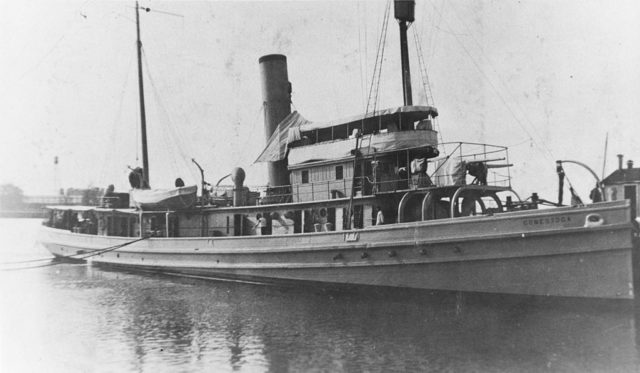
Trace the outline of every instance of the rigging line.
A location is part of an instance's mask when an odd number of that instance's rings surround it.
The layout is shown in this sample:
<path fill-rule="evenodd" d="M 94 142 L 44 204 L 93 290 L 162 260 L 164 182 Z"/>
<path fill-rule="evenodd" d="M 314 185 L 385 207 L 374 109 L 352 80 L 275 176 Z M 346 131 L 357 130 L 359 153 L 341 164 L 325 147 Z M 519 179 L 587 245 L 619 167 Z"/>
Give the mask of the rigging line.
<path fill-rule="evenodd" d="M 385 51 L 388 26 L 388 22 L 390 17 L 390 13 L 391 1 L 388 1 L 382 28 L 381 33 L 380 43 L 378 46 L 378 50 L 380 51 L 379 58 L 380 56 L 375 96 L 373 109 L 371 113 L 375 113 L 377 106 L 379 89 L 381 78 L 382 67 L 382 63 L 384 59 L 384 51 Z M 371 136 L 370 134 L 368 143 L 367 148 L 368 154 L 371 149 Z M 362 123 L 362 130 L 361 138 L 364 134 L 364 117 Z M 367 110 L 365 113 L 365 118 L 369 111 L 369 102 L 367 105 Z M 377 66 L 378 61 L 378 55 L 375 62 Z M 362 139 L 360 142 L 360 147 L 362 147 Z M 375 77 L 372 82 L 376 81 Z M 356 151 L 358 151 L 358 147 L 356 147 Z M 373 75 L 375 76 L 375 70 Z M 356 140 L 356 146 L 358 143 Z M 355 157 L 354 160 L 355 163 Z"/>
<path fill-rule="evenodd" d="M 178 158 L 182 163 L 183 168 L 187 171 L 193 180 L 199 180 L 199 178 L 188 159 L 194 158 L 186 154 L 185 147 L 186 139 L 182 136 L 181 132 L 172 127 L 173 125 L 170 121 L 168 118 L 168 123 L 164 125 L 170 130 L 166 137 L 170 145 L 169 149 L 173 149 L 172 144 L 176 146 L 180 156 L 171 158 L 178 173 L 180 170 L 177 165 L 176 158 Z M 159 103 L 161 102 L 159 94 L 154 86 L 154 94 Z M 165 111 L 165 117 L 170 118 L 164 107 L 161 108 Z M 185 117 L 187 123 L 189 123 L 188 118 Z"/>
<path fill-rule="evenodd" d="M 6 262 L 1 262 L 0 265 L 12 265 L 19 264 L 30 263 L 46 261 L 50 261 L 56 257 L 51 257 L 42 258 L 27 260 L 20 261 Z"/>
<path fill-rule="evenodd" d="M 431 87 L 429 79 L 428 72 L 421 45 L 421 41 L 418 33 L 415 27 L 413 31 L 416 48 L 420 70 L 420 72 L 423 82 L 423 88 L 425 92 L 425 96 L 427 101 L 427 106 L 429 103 L 429 97 L 431 100 L 431 105 L 435 106 L 435 101 Z M 433 122 L 435 122 L 438 135 L 441 143 L 445 143 L 439 124 L 437 118 L 433 118 Z M 446 155 L 446 146 L 443 145 L 443 150 Z"/>
<path fill-rule="evenodd" d="M 368 112 L 371 100 L 376 74 L 377 69 L 378 67 L 380 48 L 382 33 L 383 26 L 381 28 L 380 34 L 378 38 L 378 42 L 376 52 L 376 54 L 372 76 L 371 85 L 370 83 L 367 99 L 367 104 L 365 110 L 365 116 L 367 112 Z M 384 26 L 384 18 L 383 20 L 383 24 Z"/>
<path fill-rule="evenodd" d="M 365 112 L 365 117 L 369 112 L 369 111 L 374 90 L 375 86 L 376 90 L 374 102 L 374 108 L 371 112 L 375 112 L 375 107 L 377 99 L 377 91 L 379 84 L 376 86 L 376 78 L 379 77 L 378 70 L 382 71 L 381 70 L 383 58 L 384 50 L 384 46 L 386 43 L 386 26 L 388 22 L 389 15 L 390 9 L 390 1 L 388 1 L 383 18 L 383 24 L 381 28 L 376 54 L 376 57 L 374 66 L 374 70 L 368 96 L 367 106 Z"/>
<path fill-rule="evenodd" d="M 389 29 L 389 20 L 391 13 L 391 1 L 388 2 L 387 9 L 387 16 L 385 17 L 384 30 L 384 38 L 382 41 L 382 51 L 380 55 L 380 66 L 378 69 L 378 80 L 376 88 L 376 96 L 373 108 L 374 113 L 378 107 L 379 98 L 380 90 L 380 83 L 382 80 L 382 65 L 384 61 L 384 52 L 387 46 L 387 32 Z"/>
<path fill-rule="evenodd" d="M 457 35 L 452 34 L 463 50 L 467 55 L 476 68 L 485 79 L 488 84 L 494 91 L 497 96 L 503 104 L 507 110 L 512 116 L 516 122 L 521 128 L 537 146 L 540 146 L 533 136 L 511 108 L 506 101 L 506 100 L 500 93 L 497 88 L 482 69 L 466 47 L 464 45 Z M 542 143 L 542 147 L 548 154 L 543 154 L 551 160 L 554 160 L 553 154 L 543 141 Z"/>
<path fill-rule="evenodd" d="M 257 144 L 256 138 L 260 132 L 259 130 L 251 130 L 248 138 L 243 143 L 242 150 L 241 154 L 246 154 L 247 157 L 251 156 L 251 159 L 255 158 L 254 152 L 250 151 L 246 151 L 248 147 L 252 148 L 251 150 L 255 149 L 255 144 Z M 253 121 L 254 125 L 254 129 L 258 126 L 260 117 L 263 116 L 264 105 L 258 105 L 258 109 L 256 112 L 255 118 Z M 248 164 L 247 168 L 248 167 L 252 167 L 256 162 L 252 161 L 253 160 L 247 161 L 243 159 L 240 164 Z"/>
<path fill-rule="evenodd" d="M 172 171 L 175 173 L 179 173 L 179 168 L 176 161 L 176 157 L 171 142 L 169 131 L 160 131 L 160 137 L 164 145 L 165 154 L 167 155 L 170 162 L 172 166 Z"/>
<path fill-rule="evenodd" d="M 167 131 L 160 131 L 160 139 L 164 145 L 164 150 L 170 152 L 169 158 L 170 158 L 172 163 L 174 172 L 179 171 L 173 155 L 173 150 L 171 145 L 168 139 Z M 148 65 L 144 59 L 148 79 L 155 97 L 158 104 L 162 109 L 162 105 L 159 100 L 155 85 L 150 73 L 149 72 Z M 165 122 L 159 122 L 163 124 Z"/>
<path fill-rule="evenodd" d="M 362 16 L 360 16 L 357 21 L 358 35 L 358 41 L 359 61 L 360 84 L 362 105 L 366 110 L 365 98 L 366 82 L 364 82 L 363 64 L 362 49 L 362 32 L 361 28 Z M 356 8 L 357 6 L 356 14 L 361 14 L 360 9 L 361 3 L 356 1 Z"/>
<path fill-rule="evenodd" d="M 423 88 L 425 92 L 425 96 L 427 100 L 427 104 L 429 104 L 429 96 L 431 99 L 431 104 L 435 107 L 435 100 L 431 89 L 431 85 L 429 80 L 427 67 L 424 59 L 424 55 L 422 50 L 420 37 L 415 27 L 413 29 L 414 39 L 416 44 L 416 48 L 420 70 L 420 72 L 423 82 Z M 435 122 L 437 132 L 441 143 L 443 144 L 445 143 L 440 126 L 439 125 L 439 121 L 436 116 L 433 120 L 434 124 Z M 445 144 L 442 147 L 445 156 L 447 152 Z"/>
<path fill-rule="evenodd" d="M 421 45 L 421 41 L 417 32 L 416 28 L 413 28 L 413 32 L 419 66 L 419 69 L 423 84 L 424 93 L 427 101 L 427 105 L 431 104 L 431 105 L 435 106 L 435 102 L 432 91 L 427 69 L 426 62 L 425 62 Z"/>
<path fill-rule="evenodd" d="M 444 10 L 443 9 L 447 1 L 443 0 L 443 1 L 438 11 L 436 4 L 432 3 L 432 7 L 434 10 L 434 12 L 429 12 L 425 9 L 425 13 L 433 14 L 438 17 L 437 22 L 433 22 L 431 25 L 430 41 L 429 59 L 431 60 L 435 57 L 436 44 L 436 40 L 437 36 L 440 31 L 440 26 L 442 22 Z M 426 3 L 424 3 L 424 7 L 426 8 Z"/>
<path fill-rule="evenodd" d="M 162 14 L 169 15 L 177 17 L 184 18 L 184 15 L 179 14 L 166 11 L 156 10 L 158 9 L 147 8 L 145 9 L 149 9 L 150 12 L 153 12 Z"/>
<path fill-rule="evenodd" d="M 375 96 L 373 112 L 375 112 L 377 108 L 379 96 L 379 92 L 382 72 L 382 68 L 384 59 L 384 54 L 386 47 L 386 43 L 388 26 L 390 15 L 391 1 L 389 1 L 387 6 L 383 32 L 382 47 L 380 58 L 380 62 L 378 70 L 377 84 L 375 92 Z"/>
<path fill-rule="evenodd" d="M 70 34 L 74 33 L 77 29 L 82 23 L 86 17 L 80 20 L 75 19 L 75 24 L 69 26 L 73 21 L 67 22 L 66 27 L 67 31 L 66 31 L 60 36 L 53 45 L 33 66 L 22 73 L 13 84 L 17 84 L 26 76 L 34 71 L 39 68 L 42 63 L 54 52 L 62 41 Z M 86 0 L 79 6 L 75 12 L 82 14 L 84 7 L 90 0 Z M 10 85 L 5 83 L 3 92 L 10 88 Z M 23 48 L 21 52 L 25 51 L 23 46 Z"/>
<path fill-rule="evenodd" d="M 522 145 L 531 141 L 531 139 L 526 139 L 524 140 L 519 142 L 508 146 L 506 147 L 511 148 L 516 147 Z"/>
<path fill-rule="evenodd" d="M 131 54 L 127 68 L 124 83 L 120 92 L 120 98 L 117 109 L 117 113 L 111 131 L 109 149 L 115 149 L 117 144 L 116 137 L 118 124 L 121 123 L 122 107 L 123 107 L 124 97 L 128 84 L 129 80 L 129 76 L 131 71 L 131 67 L 133 60 L 133 54 Z M 115 157 L 110 157 L 108 153 L 104 156 L 105 160 L 102 164 L 99 180 L 104 180 L 106 174 L 106 170 L 110 168 L 112 162 Z M 116 150 L 119 155 L 120 152 Z"/>
<path fill-rule="evenodd" d="M 57 257 L 50 257 L 34 259 L 20 261 L 6 262 L 0 262 L 0 265 L 13 265 L 18 264 L 38 262 L 45 261 L 50 261 L 57 258 L 63 259 L 67 258 L 80 259 L 84 258 L 74 258 L 74 257 L 87 254 L 85 253 L 81 254 L 74 254 Z M 123 247 L 131 243 L 136 242 L 142 239 L 138 239 L 127 243 L 113 245 L 106 248 L 97 250 L 98 254 L 108 251 L 114 250 L 118 248 Z"/>
<path fill-rule="evenodd" d="M 162 113 L 165 117 L 167 123 L 171 124 L 171 120 L 169 115 L 165 108 L 163 103 L 160 98 L 157 87 L 156 88 L 155 81 L 150 70 L 146 56 L 146 53 L 143 53 L 143 61 L 145 65 L 145 70 L 151 86 L 153 91 L 154 97 L 158 103 Z M 167 139 L 167 135 L 163 130 L 162 137 L 165 142 Z M 169 130 L 172 130 L 172 126 L 167 126 Z"/>
<path fill-rule="evenodd" d="M 148 239 L 151 236 L 145 236 L 137 239 L 120 244 L 116 245 L 103 249 L 98 250 L 87 254 L 79 258 L 79 259 L 83 260 L 91 257 L 103 254 L 107 252 L 113 251 L 132 244 L 138 242 Z"/>
<path fill-rule="evenodd" d="M 160 108 L 166 119 L 165 127 L 169 128 L 169 135 L 172 136 L 175 141 L 175 146 L 177 147 L 180 154 L 180 159 L 183 163 L 184 168 L 189 172 L 194 180 L 198 180 L 198 176 L 195 176 L 194 171 L 188 161 L 186 160 L 191 158 L 186 155 L 184 148 L 184 138 L 180 137 L 173 127 L 170 117 L 162 101 L 150 70 L 146 55 L 143 48 L 143 60 L 152 90 Z M 175 171 L 180 171 L 178 168 L 174 156 L 172 160 L 176 169 Z M 167 144 L 167 149 L 172 149 L 171 145 Z M 166 141 L 165 136 L 162 140 Z"/>
<path fill-rule="evenodd" d="M 18 78 L 16 82 L 17 83 L 21 81 L 24 77 L 37 69 L 42 63 L 57 47 L 60 43 L 61 42 L 66 38 L 67 34 L 65 32 L 54 44 L 38 61 L 35 65 L 21 74 Z"/>
<path fill-rule="evenodd" d="M 368 83 L 367 80 L 367 75 L 369 58 L 368 49 L 368 34 L 367 11 L 367 3 L 362 1 L 363 9 L 363 23 L 364 27 L 363 34 L 364 51 L 363 64 L 363 76 L 364 76 L 363 96 L 366 95 Z"/>
<path fill-rule="evenodd" d="M 22 73 L 17 79 L 16 83 L 20 82 L 24 77 L 37 69 L 46 59 L 59 45 L 70 33 L 75 32 L 75 30 L 78 26 L 82 20 L 78 20 L 73 26 L 73 30 L 68 30 L 61 35 L 49 50 L 37 61 L 35 65 L 30 68 Z M 81 12 L 82 8 L 86 2 L 86 0 L 77 11 Z"/>
<path fill-rule="evenodd" d="M 174 148 L 172 145 L 172 140 L 171 136 L 170 131 L 165 130 L 161 130 L 160 135 L 161 139 L 164 144 L 165 155 L 168 156 L 169 161 L 172 167 L 172 171 L 176 174 L 179 174 L 180 170 L 176 161 L 176 156 Z M 167 124 L 161 121 L 160 123 L 166 128 Z M 154 88 L 154 95 L 157 101 L 157 94 Z M 151 83 L 151 78 L 149 80 Z"/>
<path fill-rule="evenodd" d="M 53 266 L 61 264 L 73 264 L 68 262 L 60 261 L 55 261 L 55 258 L 50 258 L 50 262 L 43 264 L 30 266 L 14 268 L 6 268 L 0 269 L 0 271 L 5 272 L 9 272 L 23 270 L 33 269 L 46 267 Z M 85 265 L 88 263 L 77 263 L 76 264 Z"/>
<path fill-rule="evenodd" d="M 431 60 L 435 57 L 436 53 L 436 38 L 439 32 L 440 32 L 439 28 L 442 23 L 442 15 L 445 11 L 443 9 L 446 3 L 444 0 L 440 6 L 440 12 L 434 12 L 434 15 L 438 16 L 437 22 L 434 21 L 431 27 L 431 31 L 429 43 L 430 50 L 429 51 L 429 59 Z M 433 6 L 436 7 L 435 3 Z M 425 7 L 426 9 L 426 2 Z"/>
<path fill-rule="evenodd" d="M 13 268 L 0 269 L 0 271 L 15 271 L 20 270 L 40 268 L 45 267 L 68 263 L 60 260 L 56 261 L 55 259 L 73 259 L 82 260 L 109 252 L 149 238 L 150 237 L 145 236 L 135 240 L 129 241 L 125 243 L 112 246 L 89 253 L 75 254 L 64 256 L 49 258 L 50 262 L 45 264 L 25 267 Z M 35 262 L 36 260 L 28 261 L 8 263 L 1 263 L 4 264 L 18 264 L 31 262 Z M 42 261 L 45 259 L 41 259 L 37 261 Z M 81 255 L 81 257 L 76 257 Z"/>
<path fill-rule="evenodd" d="M 187 155 L 184 149 L 188 147 L 189 142 L 190 143 L 182 132 L 176 129 L 171 129 L 174 137 L 178 138 L 179 150 L 182 156 L 181 160 L 182 160 L 184 166 L 189 170 L 189 174 L 197 180 L 200 178 L 199 173 L 194 170 L 191 163 L 187 160 L 195 157 Z M 188 113 L 182 111 L 181 115 L 185 128 L 195 128 L 191 124 Z M 199 154 L 194 154 L 197 156 Z"/>
<path fill-rule="evenodd" d="M 451 157 L 462 145 L 462 143 L 458 143 L 458 144 L 449 155 L 446 155 L 443 162 L 441 162 L 438 166 L 432 173 L 429 177 L 433 179 L 442 166 L 444 166 L 445 163 L 448 162 Z"/>
<path fill-rule="evenodd" d="M 367 21 L 366 23 L 367 17 L 367 9 L 366 2 L 362 2 L 363 7 L 363 11 L 364 37 L 364 68 L 363 75 L 364 77 L 363 96 L 365 95 L 367 86 L 367 77 L 366 73 L 368 70 L 368 36 Z"/>
<path fill-rule="evenodd" d="M 475 37 L 474 37 L 472 32 L 460 18 L 457 11 L 453 11 L 454 15 L 463 26 L 466 30 L 468 35 L 469 35 L 480 51 L 481 55 L 496 75 L 497 79 L 510 97 L 516 107 L 520 112 L 525 121 L 535 130 L 536 126 L 533 124 L 515 98 L 515 97 L 508 88 L 508 87 L 500 77 L 500 75 L 493 65 L 489 59 L 482 50 L 482 47 Z M 554 160 L 555 158 L 552 152 L 546 145 L 544 141 L 541 141 L 545 150 L 551 155 Z M 528 132 L 529 131 L 524 131 L 528 133 L 530 138 L 539 146 L 538 144 Z M 454 33 L 454 35 L 457 40 L 457 36 Z M 516 122 L 517 120 L 520 125 L 520 123 L 516 118 Z"/>

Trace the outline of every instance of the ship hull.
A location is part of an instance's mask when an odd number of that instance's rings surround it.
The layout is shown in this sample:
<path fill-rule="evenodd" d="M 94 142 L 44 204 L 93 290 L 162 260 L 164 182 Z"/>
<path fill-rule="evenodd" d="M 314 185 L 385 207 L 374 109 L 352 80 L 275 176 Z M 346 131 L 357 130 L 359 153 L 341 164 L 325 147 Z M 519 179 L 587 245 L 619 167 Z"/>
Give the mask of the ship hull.
<path fill-rule="evenodd" d="M 633 275 L 633 232 L 628 201 L 597 204 L 581 208 L 563 208 L 507 213 L 491 216 L 481 216 L 389 225 L 354 231 L 328 232 L 272 236 L 181 238 L 149 238 L 112 251 L 102 253 L 87 259 L 96 264 L 190 276 L 269 282 L 308 282 L 341 285 L 367 285 L 421 289 L 573 297 L 629 299 L 634 298 Z M 95 252 L 102 249 L 131 242 L 132 238 L 85 235 L 43 227 L 40 242 L 53 254 L 60 257 Z M 589 217 L 595 214 L 601 219 L 598 225 L 589 224 Z"/>

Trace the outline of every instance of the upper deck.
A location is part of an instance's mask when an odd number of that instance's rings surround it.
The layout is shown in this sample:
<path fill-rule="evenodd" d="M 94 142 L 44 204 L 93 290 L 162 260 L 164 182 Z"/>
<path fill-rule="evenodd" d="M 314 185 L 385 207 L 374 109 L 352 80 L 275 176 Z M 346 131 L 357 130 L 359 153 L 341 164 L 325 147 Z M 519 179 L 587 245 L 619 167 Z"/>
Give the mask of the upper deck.
<path fill-rule="evenodd" d="M 290 113 L 276 128 L 263 151 L 257 159 L 257 162 L 273 162 L 285 159 L 291 153 L 305 152 L 299 149 L 312 145 L 326 143 L 339 143 L 343 141 L 348 141 L 345 146 L 355 141 L 356 136 L 368 136 L 372 140 L 375 135 L 389 133 L 410 131 L 414 136 L 418 130 L 422 135 L 422 146 L 437 146 L 437 138 L 431 122 L 438 114 L 435 108 L 428 106 L 403 106 L 377 111 L 372 113 L 326 122 L 312 122 L 307 120 L 297 112 Z M 315 148 L 316 151 L 324 152 L 325 149 Z M 379 137 L 379 144 L 383 142 L 383 137 Z M 386 141 L 386 145 L 394 142 Z M 390 136 L 387 140 L 393 140 Z"/>

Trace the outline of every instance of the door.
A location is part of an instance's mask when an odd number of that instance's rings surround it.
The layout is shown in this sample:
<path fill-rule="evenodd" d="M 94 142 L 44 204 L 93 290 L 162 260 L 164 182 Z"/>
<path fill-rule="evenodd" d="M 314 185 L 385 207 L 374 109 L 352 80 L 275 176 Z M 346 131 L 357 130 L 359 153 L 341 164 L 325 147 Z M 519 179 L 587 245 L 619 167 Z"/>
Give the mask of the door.
<path fill-rule="evenodd" d="M 631 202 L 631 215 L 632 219 L 635 219 L 637 211 L 637 194 L 636 185 L 626 185 L 628 186 L 624 186 L 624 197 L 625 199 L 629 199 Z"/>

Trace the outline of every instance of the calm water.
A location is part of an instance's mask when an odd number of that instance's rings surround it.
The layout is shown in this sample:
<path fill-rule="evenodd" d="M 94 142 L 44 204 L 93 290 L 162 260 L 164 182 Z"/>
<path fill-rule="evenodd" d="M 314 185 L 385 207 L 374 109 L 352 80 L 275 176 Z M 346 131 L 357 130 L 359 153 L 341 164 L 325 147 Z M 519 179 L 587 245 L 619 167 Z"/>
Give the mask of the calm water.
<path fill-rule="evenodd" d="M 0 310 L 0 372 L 185 372 L 202 371 L 281 372 L 285 371 L 338 372 L 446 371 L 529 372 L 551 371 L 572 372 L 640 372 L 638 340 L 635 328 L 633 306 L 615 303 L 553 301 L 516 297 L 473 297 L 468 295 L 365 291 L 333 292 L 208 281 L 111 271 L 80 264 L 63 264 L 35 269 L 0 272 L 2 299 Z M 48 253 L 33 246 L 39 220 L 0 219 L 1 262 L 45 257 Z"/>

